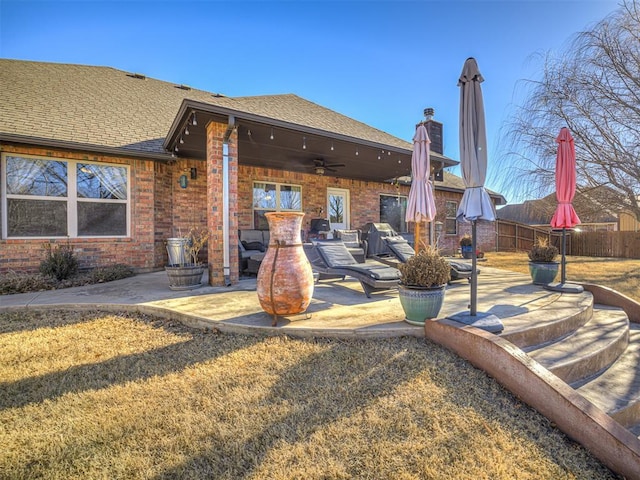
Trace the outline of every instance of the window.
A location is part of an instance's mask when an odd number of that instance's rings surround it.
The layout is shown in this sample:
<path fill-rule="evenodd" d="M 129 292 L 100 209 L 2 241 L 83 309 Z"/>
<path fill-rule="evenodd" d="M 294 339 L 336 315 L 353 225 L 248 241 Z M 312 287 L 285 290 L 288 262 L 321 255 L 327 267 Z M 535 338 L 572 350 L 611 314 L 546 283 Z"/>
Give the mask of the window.
<path fill-rule="evenodd" d="M 446 214 L 445 225 L 445 234 L 450 235 L 457 235 L 457 223 L 456 219 L 457 215 L 457 209 L 458 207 L 457 202 L 451 201 L 447 201 L 445 205 Z"/>
<path fill-rule="evenodd" d="M 405 218 L 407 205 L 407 197 L 398 195 L 385 195 L 383 193 L 380 197 L 380 223 L 388 223 L 397 233 L 407 233 L 407 227 Z"/>
<path fill-rule="evenodd" d="M 126 236 L 128 232 L 129 203 L 128 198 L 129 172 L 127 166 L 100 164 L 71 160 L 58 160 L 25 156 L 2 155 L 2 208 L 6 213 L 2 226 L 3 238 L 20 237 L 68 237 Z"/>
<path fill-rule="evenodd" d="M 253 211 L 254 229 L 264 230 L 268 230 L 268 223 L 264 213 L 276 211 L 302 211 L 301 192 L 301 186 L 270 183 L 254 182 L 253 187 Z"/>

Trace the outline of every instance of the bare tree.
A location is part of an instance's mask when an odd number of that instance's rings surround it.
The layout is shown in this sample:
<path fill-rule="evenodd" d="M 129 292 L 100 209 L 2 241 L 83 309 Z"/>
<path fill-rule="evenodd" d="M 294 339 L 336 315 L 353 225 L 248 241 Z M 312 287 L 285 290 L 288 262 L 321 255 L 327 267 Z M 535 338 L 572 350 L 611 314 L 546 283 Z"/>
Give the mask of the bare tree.
<path fill-rule="evenodd" d="M 598 192 L 608 192 L 608 198 L 602 199 L 612 208 L 631 211 L 640 221 L 640 0 L 624 0 L 619 9 L 587 31 L 577 34 L 567 51 L 561 56 L 546 55 L 542 60 L 543 66 L 541 80 L 526 82 L 531 87 L 528 98 L 509 123 L 507 135 L 512 148 L 502 161 L 508 164 L 508 174 L 504 175 L 502 188 L 528 188 L 527 194 L 536 193 L 542 195 L 554 191 L 555 163 L 557 148 L 555 138 L 563 126 L 567 126 L 573 135 L 576 149 L 578 185 L 585 191 L 603 186 L 609 187 Z"/>

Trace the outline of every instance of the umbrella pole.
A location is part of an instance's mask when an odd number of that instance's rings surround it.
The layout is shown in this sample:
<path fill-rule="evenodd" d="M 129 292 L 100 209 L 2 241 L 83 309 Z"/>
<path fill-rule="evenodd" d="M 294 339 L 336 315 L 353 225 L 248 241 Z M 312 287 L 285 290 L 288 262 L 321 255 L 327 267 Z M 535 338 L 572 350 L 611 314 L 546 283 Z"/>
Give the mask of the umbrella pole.
<path fill-rule="evenodd" d="M 470 316 L 477 316 L 477 272 L 476 235 L 476 220 L 472 220 L 472 259 L 471 290 Z"/>
<path fill-rule="evenodd" d="M 416 223 L 415 221 L 414 238 L 414 248 L 417 255 L 422 249 L 421 230 L 421 222 L 417 221 Z"/>
<path fill-rule="evenodd" d="M 563 227 L 562 232 L 562 243 L 561 250 L 562 248 L 561 255 L 562 255 L 561 262 L 561 284 L 565 284 L 566 282 L 566 229 L 567 228 Z"/>

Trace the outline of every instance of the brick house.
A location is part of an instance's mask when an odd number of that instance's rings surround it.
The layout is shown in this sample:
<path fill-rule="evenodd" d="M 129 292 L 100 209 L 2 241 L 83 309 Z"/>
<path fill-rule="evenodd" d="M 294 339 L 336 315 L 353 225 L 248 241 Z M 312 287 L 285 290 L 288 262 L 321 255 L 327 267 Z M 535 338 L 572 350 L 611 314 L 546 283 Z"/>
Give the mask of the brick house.
<path fill-rule="evenodd" d="M 238 230 L 265 228 L 265 211 L 296 209 L 305 213 L 303 228 L 308 231 L 311 219 L 331 217 L 333 228 L 358 228 L 368 222 L 388 222 L 401 232 L 413 227 L 404 223 L 402 214 L 410 186 L 401 180 L 410 175 L 412 144 L 292 94 L 233 98 L 110 68 L 0 59 L 0 271 L 34 271 L 42 259 L 44 242 L 70 242 L 84 267 L 123 262 L 140 272 L 161 269 L 168 260 L 164 242 L 195 226 L 206 227 L 211 235 L 206 252 L 211 285 L 238 280 Z M 458 163 L 442 154 L 442 125 L 430 119 L 426 124 L 432 139 L 432 156 L 439 224 L 444 227 L 439 245 L 447 252 L 456 249 L 459 236 L 471 227 L 456 222 L 454 213 L 465 189 L 461 179 L 442 169 Z M 488 250 L 495 248 L 494 222 L 478 222 L 479 247 Z M 502 195 L 489 192 L 497 205 L 504 203 Z"/>

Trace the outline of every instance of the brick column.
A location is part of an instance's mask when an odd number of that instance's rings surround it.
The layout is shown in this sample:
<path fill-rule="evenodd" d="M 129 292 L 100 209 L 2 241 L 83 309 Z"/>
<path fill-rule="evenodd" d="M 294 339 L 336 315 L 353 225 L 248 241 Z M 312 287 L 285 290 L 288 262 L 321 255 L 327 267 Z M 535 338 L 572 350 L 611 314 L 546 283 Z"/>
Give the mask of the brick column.
<path fill-rule="evenodd" d="M 210 235 L 208 243 L 208 257 L 209 283 L 213 286 L 224 286 L 223 251 L 224 245 L 223 236 L 223 141 L 227 125 L 223 123 L 210 122 L 207 126 L 207 222 Z M 237 134 L 234 130 L 229 139 L 228 146 L 229 160 L 228 164 L 229 192 L 229 252 L 230 280 L 232 284 L 238 283 L 239 277 L 238 242 L 238 200 L 237 196 L 238 188 L 238 181 Z"/>

